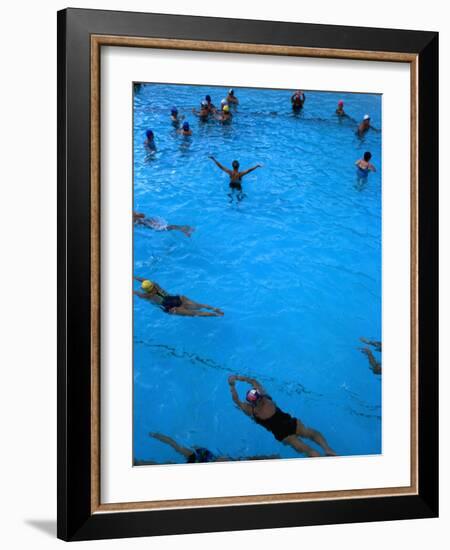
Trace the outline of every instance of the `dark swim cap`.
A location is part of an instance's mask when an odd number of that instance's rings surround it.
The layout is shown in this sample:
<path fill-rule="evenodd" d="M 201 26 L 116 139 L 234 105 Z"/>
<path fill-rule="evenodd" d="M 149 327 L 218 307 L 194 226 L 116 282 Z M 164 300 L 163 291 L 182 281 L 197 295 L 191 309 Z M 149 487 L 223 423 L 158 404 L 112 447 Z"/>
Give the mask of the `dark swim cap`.
<path fill-rule="evenodd" d="M 205 98 L 205 99 L 208 103 L 211 102 L 211 97 L 210 95 L 206 95 Z"/>
<path fill-rule="evenodd" d="M 364 155 L 364 159 L 366 162 L 370 161 L 371 157 L 372 159 L 372 154 L 369 152 L 365 152 Z"/>
<path fill-rule="evenodd" d="M 183 130 L 189 130 L 189 124 L 186 120 L 183 124 Z"/>
<path fill-rule="evenodd" d="M 233 170 L 234 169 L 236 169 L 236 171 L 239 167 L 239 162 L 236 160 L 235 159 L 232 163 Z"/>
<path fill-rule="evenodd" d="M 172 107 L 171 112 L 172 115 L 174 115 L 178 114 L 178 109 L 176 107 Z"/>
<path fill-rule="evenodd" d="M 152 139 L 154 136 L 153 130 L 149 129 L 146 131 L 146 135 L 148 139 Z"/>

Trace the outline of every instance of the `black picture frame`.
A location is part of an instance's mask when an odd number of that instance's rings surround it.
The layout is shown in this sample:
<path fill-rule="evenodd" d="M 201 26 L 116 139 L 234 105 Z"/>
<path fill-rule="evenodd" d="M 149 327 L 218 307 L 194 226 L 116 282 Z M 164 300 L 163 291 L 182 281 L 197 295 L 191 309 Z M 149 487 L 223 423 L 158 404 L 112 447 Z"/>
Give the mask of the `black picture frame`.
<path fill-rule="evenodd" d="M 58 11 L 58 349 L 58 517 L 57 536 L 66 541 L 313 525 L 436 517 L 438 513 L 438 80 L 438 33 L 432 32 L 336 26 L 76 9 Z M 419 340 L 418 415 L 418 469 L 419 487 L 417 495 L 248 505 L 147 511 L 129 511 L 93 514 L 91 510 L 91 346 L 90 311 L 91 305 L 90 190 L 90 40 L 92 34 L 297 46 L 316 48 L 412 53 L 418 55 L 418 336 Z"/>

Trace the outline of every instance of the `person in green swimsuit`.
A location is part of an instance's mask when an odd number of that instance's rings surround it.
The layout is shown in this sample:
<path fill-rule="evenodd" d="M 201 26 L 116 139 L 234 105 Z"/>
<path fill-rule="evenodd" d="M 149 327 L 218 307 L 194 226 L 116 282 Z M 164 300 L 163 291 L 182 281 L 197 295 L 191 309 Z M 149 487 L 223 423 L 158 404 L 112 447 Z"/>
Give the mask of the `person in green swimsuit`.
<path fill-rule="evenodd" d="M 141 291 L 134 290 L 133 293 L 140 298 L 147 300 L 160 307 L 164 312 L 175 315 L 195 317 L 216 317 L 224 315 L 223 311 L 208 305 L 195 302 L 185 296 L 177 295 L 171 295 L 159 286 L 158 284 L 147 279 L 135 276 L 135 280 L 141 282 Z M 205 309 L 210 311 L 201 311 Z"/>

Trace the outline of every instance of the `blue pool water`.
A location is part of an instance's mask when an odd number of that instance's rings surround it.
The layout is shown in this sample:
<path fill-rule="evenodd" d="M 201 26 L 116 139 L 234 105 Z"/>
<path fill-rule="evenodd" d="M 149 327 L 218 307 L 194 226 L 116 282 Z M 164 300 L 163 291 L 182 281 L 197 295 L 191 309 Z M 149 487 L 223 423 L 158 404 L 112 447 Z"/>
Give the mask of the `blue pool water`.
<path fill-rule="evenodd" d="M 305 91 L 307 98 L 303 112 L 295 116 L 290 109 L 290 90 L 235 89 L 240 102 L 231 125 L 199 122 L 191 112 L 209 92 L 216 106 L 226 94 L 226 88 L 147 84 L 134 94 L 134 210 L 166 219 L 170 224 L 191 225 L 196 229 L 191 239 L 176 231 L 159 232 L 137 226 L 134 230 L 134 274 L 157 281 L 165 290 L 224 309 L 224 318 L 188 318 L 169 315 L 144 300 L 134 297 L 134 459 L 147 461 L 185 463 L 184 458 L 167 446 L 148 436 L 148 432 L 162 432 L 187 447 L 204 446 L 216 453 L 237 457 L 277 454 L 283 457 L 301 457 L 243 414 L 232 403 L 227 378 L 233 372 L 258 378 L 279 406 L 321 432 L 340 456 L 381 453 L 381 379 L 369 370 L 367 358 L 359 351 L 361 335 L 381 341 L 381 132 L 370 130 L 362 140 L 355 135 L 356 122 L 338 119 L 334 113 L 338 99 L 344 99 L 346 112 L 358 121 L 369 112 L 374 127 L 381 130 L 381 95 Z M 241 202 L 229 196 L 228 177 L 207 158 L 211 154 L 228 167 L 237 158 L 243 170 L 259 162 L 265 166 L 246 176 L 243 182 L 245 196 Z M 176 134 L 168 119 L 171 106 L 175 104 L 190 123 L 194 134 L 190 139 Z M 370 174 L 366 182 L 357 182 L 354 162 L 369 150 L 378 172 Z M 153 129 L 158 152 L 149 156 L 143 145 L 147 128 Z M 248 386 L 237 384 L 242 399 Z"/>

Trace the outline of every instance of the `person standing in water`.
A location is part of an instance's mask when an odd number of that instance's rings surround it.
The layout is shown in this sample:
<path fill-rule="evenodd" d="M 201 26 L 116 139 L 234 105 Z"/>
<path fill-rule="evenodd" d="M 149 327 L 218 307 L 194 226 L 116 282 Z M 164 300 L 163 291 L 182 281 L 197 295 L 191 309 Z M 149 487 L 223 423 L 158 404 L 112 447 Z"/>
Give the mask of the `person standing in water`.
<path fill-rule="evenodd" d="M 141 291 L 134 290 L 133 293 L 143 299 L 147 300 L 160 307 L 164 312 L 175 315 L 194 317 L 217 317 L 225 315 L 220 309 L 205 304 L 201 304 L 189 299 L 185 296 L 179 295 L 171 295 L 163 289 L 156 283 L 147 279 L 135 276 L 135 280 L 141 282 Z M 201 311 L 205 309 L 211 311 Z"/>
<path fill-rule="evenodd" d="M 294 112 L 298 112 L 302 109 L 304 104 L 306 100 L 306 97 L 302 90 L 297 90 L 291 97 L 291 102 L 292 108 Z"/>
<path fill-rule="evenodd" d="M 336 111 L 336 115 L 340 116 L 338 117 L 342 117 L 346 116 L 346 114 L 344 110 L 344 104 L 343 100 L 339 100 L 338 105 Z"/>
<path fill-rule="evenodd" d="M 133 222 L 135 226 L 140 225 L 152 229 L 156 231 L 179 231 L 183 233 L 186 237 L 190 237 L 195 229 L 187 225 L 180 226 L 178 225 L 169 225 L 165 220 L 161 218 L 153 217 L 148 218 L 145 214 L 137 212 L 133 212 Z"/>
<path fill-rule="evenodd" d="M 370 121 L 371 121 L 370 117 L 368 114 L 364 115 L 363 119 L 360 123 L 357 129 L 357 133 L 359 137 L 361 137 L 371 128 Z"/>
<path fill-rule="evenodd" d="M 232 114 L 230 108 L 228 104 L 225 104 L 222 109 L 221 113 L 216 113 L 215 116 L 216 120 L 220 121 L 223 123 L 230 123 L 232 119 Z"/>
<path fill-rule="evenodd" d="M 184 136 L 192 136 L 192 131 L 188 122 L 186 120 L 183 124 L 181 129 L 177 130 L 177 132 Z"/>
<path fill-rule="evenodd" d="M 356 161 L 355 164 L 357 167 L 357 175 L 358 179 L 366 179 L 370 171 L 376 172 L 375 166 L 369 162 L 371 161 L 372 155 L 370 152 L 365 152 L 363 158 Z"/>
<path fill-rule="evenodd" d="M 205 96 L 206 106 L 208 110 L 209 114 L 211 114 L 215 113 L 217 109 L 216 108 L 214 104 L 213 105 L 211 97 L 209 94 Z"/>
<path fill-rule="evenodd" d="M 146 149 L 153 153 L 157 151 L 156 145 L 154 139 L 154 134 L 152 130 L 150 129 L 149 128 L 146 132 L 146 139 L 143 145 L 147 148 Z"/>
<path fill-rule="evenodd" d="M 282 411 L 274 402 L 257 380 L 245 376 L 237 375 L 231 375 L 228 380 L 233 401 L 243 412 L 257 423 L 273 434 L 276 439 L 286 445 L 288 445 L 301 454 L 305 454 L 310 457 L 316 457 L 321 456 L 319 452 L 306 444 L 301 438 L 309 439 L 313 441 L 323 449 L 326 456 L 336 456 L 335 450 L 331 449 L 324 437 L 319 431 L 305 426 L 299 419 L 293 417 L 289 414 Z M 240 400 L 235 386 L 237 380 L 253 386 L 246 394 L 246 403 Z"/>
<path fill-rule="evenodd" d="M 176 107 L 172 107 L 171 112 L 171 121 L 173 126 L 177 129 L 179 128 L 180 124 L 184 118 L 184 116 L 179 116 L 179 113 L 177 108 Z"/>
<path fill-rule="evenodd" d="M 244 171 L 239 171 L 239 163 L 236 159 L 232 163 L 232 169 L 228 169 L 216 160 L 214 156 L 210 155 L 209 157 L 218 167 L 229 175 L 230 179 L 229 185 L 231 189 L 235 189 L 242 192 L 242 178 L 246 175 L 258 168 L 262 167 L 261 163 L 256 165 L 255 166 Z"/>
<path fill-rule="evenodd" d="M 200 119 L 200 121 L 205 122 L 208 120 L 209 110 L 206 100 L 203 100 L 201 103 L 200 109 L 201 110 L 197 111 L 194 109 L 196 108 L 192 109 L 192 113 Z"/>
<path fill-rule="evenodd" d="M 232 104 L 237 105 L 239 104 L 239 101 L 237 97 L 235 96 L 234 91 L 233 89 L 229 89 L 226 99 L 227 104 L 232 105 Z"/>

